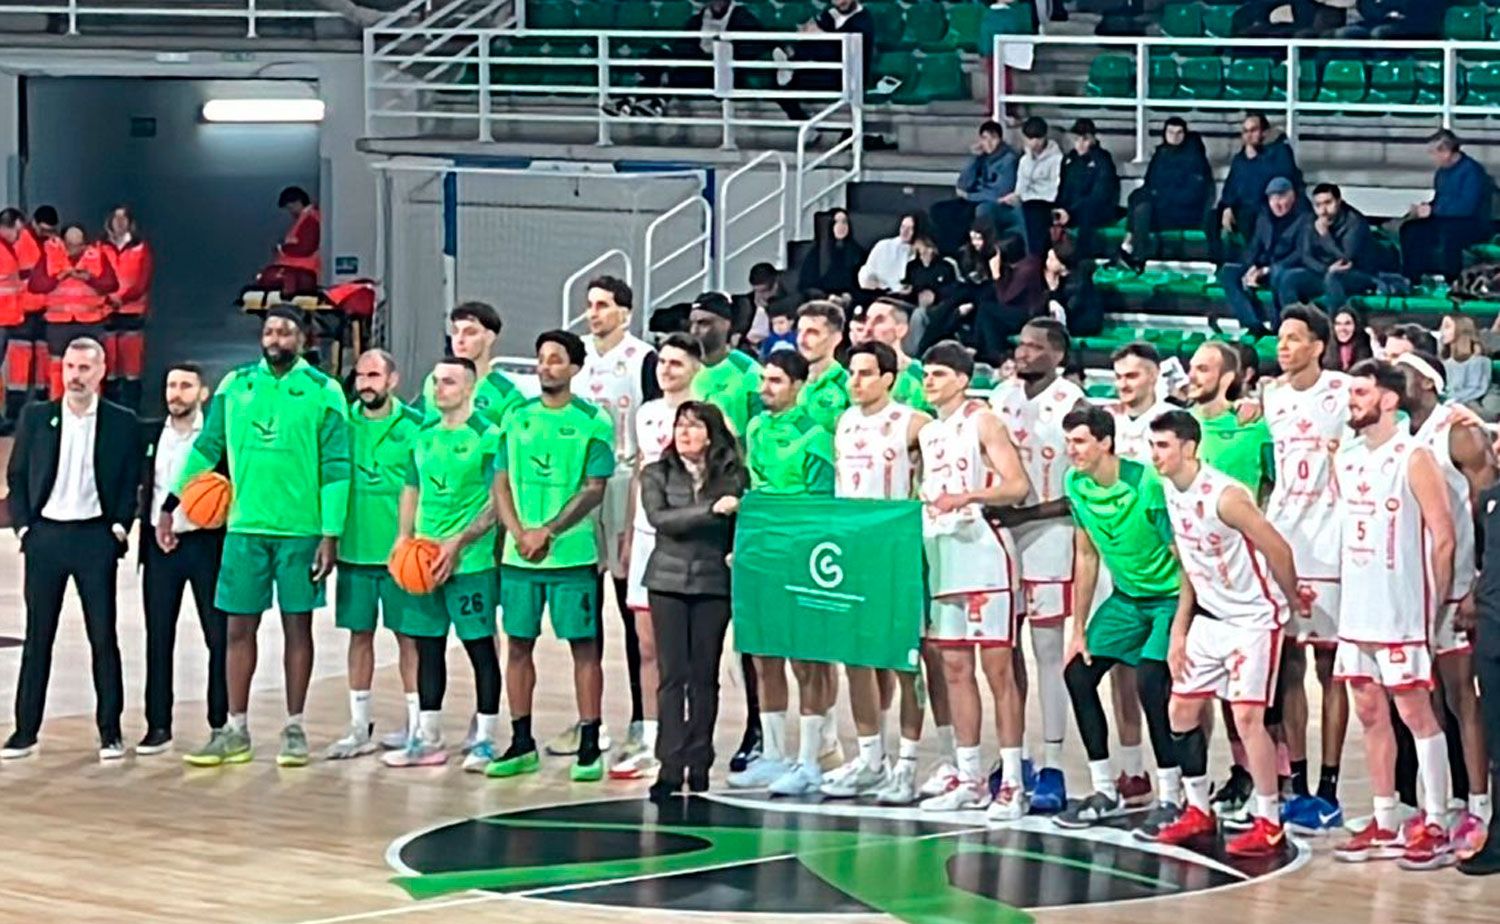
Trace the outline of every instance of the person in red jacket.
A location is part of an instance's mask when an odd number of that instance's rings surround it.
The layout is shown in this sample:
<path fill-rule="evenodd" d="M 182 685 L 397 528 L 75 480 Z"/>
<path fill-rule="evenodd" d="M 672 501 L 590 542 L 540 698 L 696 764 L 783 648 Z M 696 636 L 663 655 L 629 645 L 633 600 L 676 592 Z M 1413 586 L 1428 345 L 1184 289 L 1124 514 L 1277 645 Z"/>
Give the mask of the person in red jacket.
<path fill-rule="evenodd" d="M 30 241 L 23 213 L 13 208 L 0 209 L 0 354 L 6 358 L 7 397 L 4 419 L 0 421 L 0 434 L 11 433 L 28 392 L 32 347 L 26 331 L 25 299 L 27 294 L 27 280 L 40 252 L 38 247 L 33 254 L 28 251 L 23 241 Z M 12 391 L 8 384 L 20 375 L 20 390 Z"/>
<path fill-rule="evenodd" d="M 105 298 L 110 311 L 105 342 L 108 374 L 106 387 L 119 402 L 132 409 L 138 408 L 141 395 L 140 380 L 144 362 L 144 329 L 154 268 L 153 253 L 144 239 L 129 208 L 122 205 L 112 210 L 106 220 L 105 235 L 101 245 L 114 268 L 119 284 L 118 291 Z"/>
<path fill-rule="evenodd" d="M 101 246 L 89 243 L 84 227 L 71 223 L 62 232 L 62 248 L 44 247 L 44 258 L 33 271 L 28 281 L 29 292 L 44 296 L 47 346 L 51 359 L 49 363 L 49 385 L 54 401 L 62 395 L 61 358 L 69 343 L 80 337 L 87 337 L 103 342 L 109 309 L 106 298 L 118 290 L 119 284 L 112 263 Z"/>
<path fill-rule="evenodd" d="M 282 243 L 277 246 L 273 262 L 261 271 L 254 284 L 258 287 L 279 290 L 285 299 L 297 294 L 317 293 L 321 271 L 320 243 L 321 239 L 321 215 L 307 192 L 300 187 L 291 186 L 284 189 L 279 196 L 278 205 L 292 216 L 293 223 Z"/>

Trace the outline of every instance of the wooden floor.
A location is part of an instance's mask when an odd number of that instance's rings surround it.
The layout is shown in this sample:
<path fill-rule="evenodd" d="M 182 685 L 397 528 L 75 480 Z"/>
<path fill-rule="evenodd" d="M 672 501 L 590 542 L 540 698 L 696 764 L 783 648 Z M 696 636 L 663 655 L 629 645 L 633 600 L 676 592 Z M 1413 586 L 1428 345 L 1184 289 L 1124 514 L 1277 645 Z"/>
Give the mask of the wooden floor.
<path fill-rule="evenodd" d="M 0 828 L 4 873 L 0 878 L 0 921 L 231 921 L 297 922 L 363 920 L 557 922 L 767 921 L 765 914 L 676 914 L 652 908 L 622 909 L 466 891 L 418 902 L 394 884 L 386 850 L 398 838 L 438 824 L 527 807 L 641 795 L 645 784 L 571 784 L 564 760 L 548 761 L 539 775 L 519 781 L 489 781 L 449 769 L 387 771 L 372 758 L 279 771 L 271 760 L 282 715 L 276 625 L 263 626 L 260 676 L 250 718 L 259 756 L 253 764 L 219 770 L 189 770 L 175 754 L 101 764 L 96 760 L 87 651 L 75 601 L 71 600 L 59 640 L 41 756 L 0 766 Z M 1247 924 L 1298 920 L 1328 924 L 1493 924 L 1500 919 L 1500 880 L 1472 880 L 1453 872 L 1405 873 L 1388 864 L 1349 866 L 1332 862 L 1327 842 L 1316 842 L 1305 865 L 1243 885 L 1152 901 L 1036 911 L 1038 921 Z M 306 720 L 315 750 L 341 733 L 346 717 L 342 640 L 327 611 L 317 616 L 320 649 Z M 177 726 L 180 748 L 203 739 L 202 670 L 196 619 L 189 610 L 180 623 Z M 121 631 L 126 667 L 126 739 L 132 743 L 142 733 L 142 623 L 136 574 L 121 575 Z M 573 715 L 565 652 L 558 644 L 542 644 L 536 728 L 542 738 L 562 728 Z M 7 532 L 0 541 L 0 636 L 20 637 L 23 625 L 17 545 Z M 623 733 L 628 703 L 617 630 L 613 632 L 606 671 L 606 722 Z M 388 729 L 401 713 L 392 649 L 383 643 L 376 684 L 377 722 Z M 461 650 L 453 649 L 447 737 L 461 739 L 472 701 Z M 720 750 L 731 752 L 743 725 L 742 692 L 726 660 Z M 1367 811 L 1367 794 L 1356 732 L 1346 761 L 1345 794 L 1350 809 Z M 19 648 L 0 647 L 0 702 L 13 702 Z M 824 914 L 773 918 L 815 921 L 892 920 L 882 915 Z M 1067 766 L 1075 784 L 1086 779 L 1082 752 L 1070 741 Z M 1224 767 L 1222 746 L 1215 749 L 1215 768 Z M 853 745 L 846 715 L 845 742 Z"/>

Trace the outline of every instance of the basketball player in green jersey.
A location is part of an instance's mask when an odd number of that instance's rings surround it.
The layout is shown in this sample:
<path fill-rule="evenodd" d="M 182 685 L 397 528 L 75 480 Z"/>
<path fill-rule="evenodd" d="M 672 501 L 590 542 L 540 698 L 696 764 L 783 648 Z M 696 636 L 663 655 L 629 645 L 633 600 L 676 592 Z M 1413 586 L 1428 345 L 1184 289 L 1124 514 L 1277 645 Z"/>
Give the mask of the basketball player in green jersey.
<path fill-rule="evenodd" d="M 818 300 L 808 302 L 799 308 L 797 318 L 797 349 L 809 365 L 808 380 L 799 393 L 798 402 L 825 429 L 832 433 L 836 432 L 839 418 L 850 405 L 847 370 L 837 361 L 836 352 L 844 340 L 844 312 L 840 306 L 831 302 Z"/>
<path fill-rule="evenodd" d="M 934 412 L 926 399 L 923 384 L 923 368 L 921 362 L 905 354 L 902 345 L 909 334 L 910 317 L 913 309 L 911 305 L 894 297 L 880 297 L 872 303 L 866 314 L 867 334 L 870 340 L 885 344 L 895 351 L 898 363 L 898 373 L 890 393 L 891 400 L 906 405 L 931 416 Z"/>
<path fill-rule="evenodd" d="M 492 354 L 502 329 L 502 320 L 494 307 L 484 302 L 470 301 L 459 305 L 449 313 L 449 336 L 453 355 L 473 361 L 480 376 L 473 394 L 473 409 L 493 425 L 501 426 L 510 412 L 525 400 L 513 381 L 495 366 Z M 432 422 L 442 415 L 432 401 L 433 380 L 430 375 L 424 382 L 422 393 L 415 405 L 423 414 L 425 421 Z"/>
<path fill-rule="evenodd" d="M 701 343 L 703 354 L 702 365 L 693 382 L 693 399 L 710 402 L 720 409 L 733 432 L 743 440 L 751 418 L 760 411 L 761 366 L 748 355 L 730 348 L 729 341 L 735 310 L 728 296 L 718 292 L 703 293 L 692 305 L 689 314 L 689 333 Z"/>
<path fill-rule="evenodd" d="M 602 673 L 597 635 L 599 618 L 598 545 L 590 513 L 598 506 L 615 467 L 611 418 L 600 407 L 573 395 L 571 385 L 587 358 L 584 342 L 572 333 L 558 330 L 541 333 L 536 342 L 540 395 L 513 410 L 503 431 L 493 492 L 495 508 L 507 534 L 500 568 L 503 626 L 507 639 L 508 694 L 514 729 L 511 747 L 486 769 L 490 777 L 507 777 L 537 771 L 540 762 L 530 723 L 535 683 L 534 647 L 541 632 L 544 610 L 549 615 L 554 635 L 571 645 L 580 729 L 579 748 L 571 776 L 574 781 L 591 782 L 604 778 L 600 740 Z"/>
<path fill-rule="evenodd" d="M 1267 421 L 1262 414 L 1246 424 L 1241 422 L 1235 404 L 1243 371 L 1238 352 L 1229 344 L 1212 340 L 1202 343 L 1189 362 L 1188 396 L 1193 405 L 1192 410 L 1202 429 L 1202 442 L 1198 450 L 1203 462 L 1244 484 L 1258 501 L 1264 497 L 1274 473 L 1273 442 Z"/>

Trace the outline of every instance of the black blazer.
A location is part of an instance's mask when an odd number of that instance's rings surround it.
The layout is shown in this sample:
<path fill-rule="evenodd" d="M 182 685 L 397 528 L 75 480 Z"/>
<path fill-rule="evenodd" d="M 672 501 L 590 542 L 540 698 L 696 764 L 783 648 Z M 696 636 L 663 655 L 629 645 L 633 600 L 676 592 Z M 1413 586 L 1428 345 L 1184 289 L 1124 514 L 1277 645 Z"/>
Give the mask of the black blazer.
<path fill-rule="evenodd" d="M 138 553 L 143 562 L 147 546 L 154 543 L 156 524 L 149 519 L 154 501 L 156 451 L 163 431 L 170 423 L 165 419 L 144 421 L 140 424 L 141 440 L 141 460 L 139 476 L 139 491 L 138 516 L 141 526 Z M 228 477 L 227 452 L 221 458 L 214 471 Z M 222 536 L 225 531 L 221 530 L 201 531 Z M 208 408 L 204 408 L 205 416 Z"/>
<path fill-rule="evenodd" d="M 18 530 L 32 526 L 41 519 L 41 512 L 52 492 L 57 475 L 61 437 L 61 414 L 65 413 L 59 401 L 27 404 L 18 422 L 15 440 L 7 471 L 9 494 L 8 502 L 14 528 Z M 134 412 L 100 398 L 96 420 L 94 471 L 103 518 L 110 524 L 129 530 L 136 515 L 141 454 L 139 424 Z"/>
<path fill-rule="evenodd" d="M 722 496 L 741 496 L 746 489 L 744 471 L 737 472 L 736 476 L 711 479 L 700 492 L 695 492 L 691 477 L 680 464 L 664 459 L 645 466 L 641 480 L 641 503 L 648 521 L 656 531 L 656 544 L 645 569 L 644 584 L 648 590 L 674 594 L 728 596 L 730 592 L 730 570 L 724 558 L 733 549 L 734 517 L 713 514 L 710 507 Z"/>

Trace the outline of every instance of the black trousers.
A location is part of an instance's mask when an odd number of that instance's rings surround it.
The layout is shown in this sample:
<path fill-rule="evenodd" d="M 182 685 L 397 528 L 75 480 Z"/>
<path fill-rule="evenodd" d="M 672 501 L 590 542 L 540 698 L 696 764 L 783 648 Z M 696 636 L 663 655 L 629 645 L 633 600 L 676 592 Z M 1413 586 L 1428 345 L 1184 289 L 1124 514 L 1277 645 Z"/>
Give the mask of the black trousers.
<path fill-rule="evenodd" d="M 142 588 L 146 625 L 146 663 L 145 712 L 148 728 L 170 731 L 173 723 L 175 645 L 177 622 L 185 592 L 190 586 L 208 654 L 207 689 L 207 718 L 210 728 L 220 728 L 226 723 L 228 710 L 226 676 L 227 626 L 224 615 L 214 607 L 214 594 L 222 555 L 223 531 L 191 531 L 180 535 L 178 547 L 171 554 L 163 552 L 150 535 L 141 537 L 145 547 Z"/>
<path fill-rule="evenodd" d="M 1164 214 L 1149 189 L 1141 186 L 1127 197 L 1127 227 L 1131 237 L 1134 256 L 1140 260 L 1155 259 L 1159 243 L 1156 232 L 1202 228 L 1205 232 L 1216 263 L 1223 260 L 1219 212 L 1211 206 L 1194 219 L 1175 214 Z"/>
<path fill-rule="evenodd" d="M 657 747 L 662 779 L 679 782 L 687 771 L 700 770 L 706 773 L 714 761 L 713 738 L 719 703 L 719 665 L 730 617 L 730 599 L 722 596 L 680 595 L 649 591 L 649 599 L 657 645 L 660 675 L 658 694 L 660 728 Z"/>
<path fill-rule="evenodd" d="M 1093 656 L 1087 664 L 1081 656 L 1075 656 L 1064 669 L 1064 679 L 1089 761 L 1108 759 L 1108 724 L 1098 692 L 1099 683 L 1119 661 L 1109 657 Z M 1137 691 L 1146 720 L 1154 755 L 1160 769 L 1177 767 L 1177 749 L 1173 742 L 1168 711 L 1171 689 L 1171 677 L 1165 662 L 1142 658 L 1137 665 Z"/>
<path fill-rule="evenodd" d="M 117 635 L 116 576 L 119 556 L 124 549 L 103 519 L 73 522 L 40 521 L 29 529 L 23 541 L 26 626 L 15 706 L 16 735 L 28 742 L 35 740 L 41 725 L 52 664 L 53 649 L 68 581 L 72 580 L 81 600 L 86 631 L 91 649 L 93 682 L 97 698 L 96 719 L 102 741 L 118 741 L 123 703 L 121 660 Z"/>
<path fill-rule="evenodd" d="M 626 605 L 628 583 L 626 579 L 611 577 L 614 589 L 616 605 L 622 619 L 623 634 L 627 666 L 627 677 L 631 698 L 630 722 L 635 723 L 643 720 L 643 697 L 640 678 L 641 663 L 640 648 L 634 614 Z M 600 610 L 596 619 L 597 631 L 596 635 L 601 661 L 603 657 L 605 636 L 603 613 L 605 572 L 600 572 L 596 577 L 597 587 L 596 598 Z"/>
<path fill-rule="evenodd" d="M 1492 784 L 1491 794 L 1500 788 L 1500 650 L 1490 651 L 1481 646 L 1475 650 L 1474 665 L 1479 685 L 1483 724 L 1485 729 Z M 1498 631 L 1492 623 L 1481 626 L 1481 631 Z M 1500 822 L 1492 821 L 1491 832 L 1500 831 Z"/>
<path fill-rule="evenodd" d="M 1487 239 L 1490 233 L 1489 222 L 1463 218 L 1429 217 L 1424 219 L 1409 219 L 1401 225 L 1399 234 L 1404 276 L 1416 283 L 1423 275 L 1441 275 L 1451 281 L 1462 271 L 1463 250 L 1469 246 Z"/>

